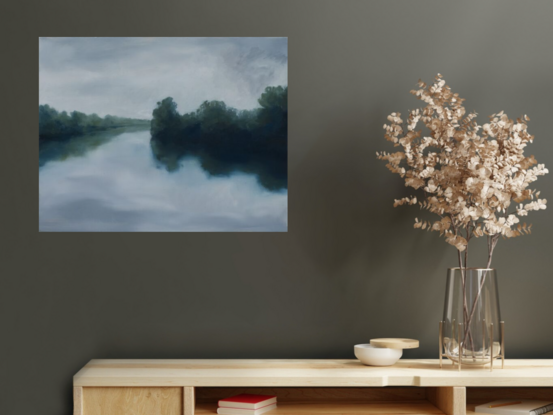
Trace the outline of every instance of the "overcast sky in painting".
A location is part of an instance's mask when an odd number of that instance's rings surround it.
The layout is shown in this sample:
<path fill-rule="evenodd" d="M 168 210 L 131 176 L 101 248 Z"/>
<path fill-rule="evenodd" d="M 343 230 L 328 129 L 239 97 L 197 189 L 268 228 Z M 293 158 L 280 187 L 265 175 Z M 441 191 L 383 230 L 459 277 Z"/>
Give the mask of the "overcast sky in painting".
<path fill-rule="evenodd" d="M 222 100 L 229 106 L 239 109 L 249 109 L 257 107 L 257 100 L 266 86 L 287 85 L 287 38 L 39 38 L 39 104 L 48 104 L 59 110 L 71 111 L 76 110 L 89 114 L 96 113 L 102 117 L 108 114 L 136 118 L 151 118 L 152 111 L 159 100 L 169 96 L 174 98 L 181 113 L 193 111 L 205 100 Z"/>

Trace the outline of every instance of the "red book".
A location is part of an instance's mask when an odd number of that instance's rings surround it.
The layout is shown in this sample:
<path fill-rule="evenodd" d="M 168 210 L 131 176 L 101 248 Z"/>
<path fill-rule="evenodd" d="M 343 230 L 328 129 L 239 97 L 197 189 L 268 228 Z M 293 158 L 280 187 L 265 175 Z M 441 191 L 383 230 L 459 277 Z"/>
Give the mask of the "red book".
<path fill-rule="evenodd" d="M 218 402 L 219 407 L 226 408 L 235 408 L 255 410 L 272 404 L 276 403 L 276 396 L 272 395 L 263 395 L 245 394 L 241 394 L 232 397 L 220 400 Z"/>

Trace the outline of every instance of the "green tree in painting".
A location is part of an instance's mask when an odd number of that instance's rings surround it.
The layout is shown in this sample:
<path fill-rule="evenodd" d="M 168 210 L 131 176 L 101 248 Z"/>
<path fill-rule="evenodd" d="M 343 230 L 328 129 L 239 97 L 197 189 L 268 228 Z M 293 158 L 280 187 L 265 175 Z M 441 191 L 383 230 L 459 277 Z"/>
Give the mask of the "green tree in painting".
<path fill-rule="evenodd" d="M 180 115 L 177 110 L 177 105 L 171 97 L 166 98 L 159 102 L 153 112 L 151 127 L 151 145 L 155 158 L 170 171 L 179 168 L 180 160 L 188 155 L 198 157 L 203 168 L 213 175 L 228 175 L 235 171 L 239 171 L 256 174 L 261 184 L 268 189 L 273 190 L 287 188 L 287 86 L 267 87 L 258 100 L 260 107 L 249 111 L 240 111 L 230 107 L 221 101 L 206 101 L 194 112 Z"/>

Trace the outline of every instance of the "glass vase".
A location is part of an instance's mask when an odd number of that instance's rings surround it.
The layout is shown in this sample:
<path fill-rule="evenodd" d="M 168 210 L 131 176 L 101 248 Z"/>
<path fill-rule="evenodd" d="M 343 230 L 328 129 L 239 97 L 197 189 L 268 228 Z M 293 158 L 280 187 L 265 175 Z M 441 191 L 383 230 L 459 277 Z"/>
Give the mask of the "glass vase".
<path fill-rule="evenodd" d="M 448 270 L 443 320 L 440 325 L 440 359 L 442 354 L 460 365 L 484 365 L 489 363 L 493 366 L 493 358 L 504 357 L 503 332 L 503 322 L 501 321 L 498 291 L 497 277 L 495 269 L 463 268 L 450 268 Z"/>

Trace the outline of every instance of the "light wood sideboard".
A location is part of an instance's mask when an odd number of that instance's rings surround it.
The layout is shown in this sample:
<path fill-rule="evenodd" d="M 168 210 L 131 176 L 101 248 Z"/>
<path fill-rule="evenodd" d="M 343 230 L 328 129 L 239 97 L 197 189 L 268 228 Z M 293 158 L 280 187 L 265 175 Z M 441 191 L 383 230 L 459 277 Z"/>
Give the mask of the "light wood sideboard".
<path fill-rule="evenodd" d="M 267 414 L 282 415 L 302 414 L 333 415 L 385 414 L 390 415 L 471 415 L 475 405 L 496 399 L 513 398 L 553 399 L 553 360 L 506 360 L 504 369 L 488 369 L 465 367 L 460 371 L 448 361 L 440 369 L 438 360 L 401 360 L 392 367 L 368 367 L 355 360 L 92 360 L 74 376 L 74 415 L 171 415 L 216 414 L 218 399 L 245 392 L 277 395 L 278 408 Z"/>

